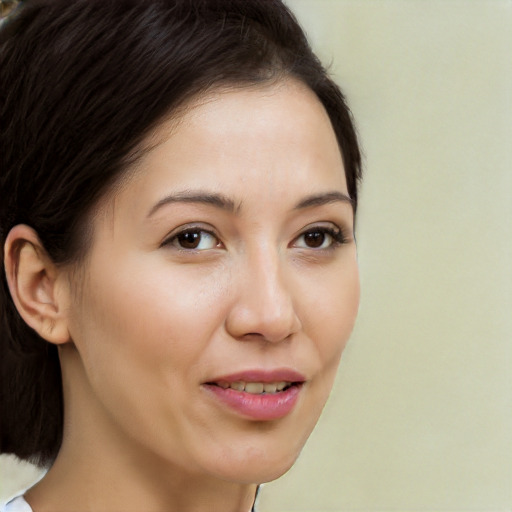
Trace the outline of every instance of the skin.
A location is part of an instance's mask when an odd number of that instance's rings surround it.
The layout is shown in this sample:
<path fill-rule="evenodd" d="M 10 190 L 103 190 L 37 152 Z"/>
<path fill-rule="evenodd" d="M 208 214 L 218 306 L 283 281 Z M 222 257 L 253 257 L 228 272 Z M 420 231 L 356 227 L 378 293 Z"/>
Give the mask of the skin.
<path fill-rule="evenodd" d="M 195 102 L 182 117 L 159 125 L 148 142 L 154 145 L 118 191 L 103 198 L 93 221 L 93 244 L 78 275 L 51 266 L 34 233 L 26 225 L 14 228 L 6 245 L 6 266 L 11 290 L 22 316 L 50 341 L 60 345 L 65 405 L 64 445 L 48 475 L 25 496 L 36 512 L 73 510 L 174 511 L 247 511 L 253 503 L 255 484 L 276 479 L 291 467 L 316 423 L 332 386 L 339 360 L 354 323 L 359 303 L 359 283 L 351 204 L 342 197 L 348 195 L 341 155 L 328 116 L 315 95 L 300 83 L 285 81 L 269 86 L 221 91 Z M 293 411 L 279 420 L 257 421 L 241 415 L 213 399 L 202 384 L 225 374 L 252 369 L 291 368 L 306 377 Z M 183 248 L 183 229 L 195 229 L 201 238 L 197 249 Z M 188 196 L 220 195 L 225 204 L 183 199 Z M 341 244 L 324 230 L 343 231 Z M 298 206 L 313 195 L 322 199 Z"/>

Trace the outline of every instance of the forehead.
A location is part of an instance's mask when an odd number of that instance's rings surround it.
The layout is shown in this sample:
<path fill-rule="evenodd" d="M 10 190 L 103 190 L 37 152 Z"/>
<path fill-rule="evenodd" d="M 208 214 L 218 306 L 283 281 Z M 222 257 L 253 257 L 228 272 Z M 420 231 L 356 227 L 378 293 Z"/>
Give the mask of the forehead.
<path fill-rule="evenodd" d="M 292 79 L 271 85 L 218 90 L 197 98 L 183 109 L 180 114 L 160 124 L 145 141 L 146 151 L 122 187 L 121 194 L 131 205 L 131 209 L 148 208 L 148 204 L 156 202 L 167 192 L 207 189 L 234 198 L 236 204 L 284 202 L 287 198 L 295 204 L 299 195 L 308 195 L 333 190 L 348 193 L 341 153 L 327 113 L 314 93 L 303 84 Z"/>

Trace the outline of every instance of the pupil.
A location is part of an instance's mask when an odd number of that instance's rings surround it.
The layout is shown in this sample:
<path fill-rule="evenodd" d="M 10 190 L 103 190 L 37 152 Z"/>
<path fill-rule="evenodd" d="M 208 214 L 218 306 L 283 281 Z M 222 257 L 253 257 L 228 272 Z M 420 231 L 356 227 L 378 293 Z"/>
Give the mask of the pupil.
<path fill-rule="evenodd" d="M 305 241 L 307 246 L 316 248 L 321 246 L 324 243 L 325 239 L 325 233 L 317 231 L 318 232 L 310 232 L 305 234 Z"/>
<path fill-rule="evenodd" d="M 188 232 L 180 234 L 178 238 L 180 245 L 184 248 L 188 248 L 192 249 L 198 247 L 201 237 L 199 232 L 195 231 L 196 232 Z"/>

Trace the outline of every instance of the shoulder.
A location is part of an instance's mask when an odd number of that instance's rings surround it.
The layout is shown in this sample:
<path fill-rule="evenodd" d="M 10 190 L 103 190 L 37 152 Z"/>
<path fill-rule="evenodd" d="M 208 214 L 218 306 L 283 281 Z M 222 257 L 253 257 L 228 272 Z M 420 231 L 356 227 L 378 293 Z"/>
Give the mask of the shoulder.
<path fill-rule="evenodd" d="M 0 506 L 0 512 L 33 512 L 29 505 L 22 496 L 19 496 Z"/>

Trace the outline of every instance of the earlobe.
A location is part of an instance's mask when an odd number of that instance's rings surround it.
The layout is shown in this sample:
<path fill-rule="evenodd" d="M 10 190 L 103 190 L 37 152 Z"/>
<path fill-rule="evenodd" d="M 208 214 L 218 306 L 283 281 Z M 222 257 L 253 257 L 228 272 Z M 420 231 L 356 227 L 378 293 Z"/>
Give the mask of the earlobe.
<path fill-rule="evenodd" d="M 69 294 L 65 285 L 67 281 L 62 274 L 48 256 L 35 231 L 27 225 L 16 225 L 10 232 L 7 237 L 4 248 L 4 262 L 7 280 L 12 298 L 19 313 L 26 323 L 38 333 L 44 339 L 55 344 L 62 344 L 69 341 L 67 317 Z"/>

